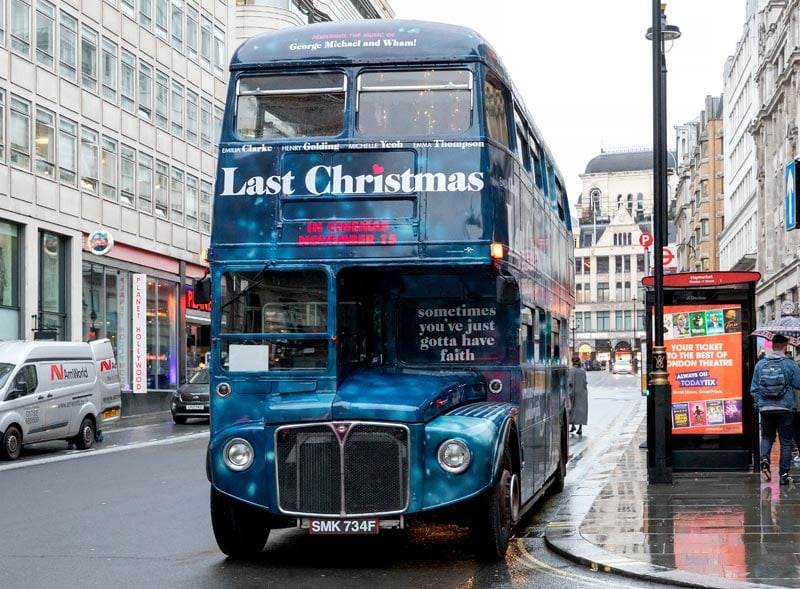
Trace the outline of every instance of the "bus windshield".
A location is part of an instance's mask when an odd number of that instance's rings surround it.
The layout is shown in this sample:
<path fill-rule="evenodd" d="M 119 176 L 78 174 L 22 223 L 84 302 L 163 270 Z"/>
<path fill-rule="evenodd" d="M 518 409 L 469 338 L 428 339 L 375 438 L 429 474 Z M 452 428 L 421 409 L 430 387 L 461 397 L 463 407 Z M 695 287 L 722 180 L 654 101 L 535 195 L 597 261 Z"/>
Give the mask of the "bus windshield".
<path fill-rule="evenodd" d="M 251 371 L 326 367 L 328 359 L 327 278 L 322 271 L 248 271 L 229 271 L 223 274 L 221 304 L 221 335 L 246 334 L 253 336 L 244 341 L 238 338 L 223 341 L 223 353 L 229 360 L 229 369 Z M 240 358 L 262 356 L 261 362 L 237 362 L 236 353 Z M 254 346 L 264 353 L 246 349 L 241 346 Z"/>

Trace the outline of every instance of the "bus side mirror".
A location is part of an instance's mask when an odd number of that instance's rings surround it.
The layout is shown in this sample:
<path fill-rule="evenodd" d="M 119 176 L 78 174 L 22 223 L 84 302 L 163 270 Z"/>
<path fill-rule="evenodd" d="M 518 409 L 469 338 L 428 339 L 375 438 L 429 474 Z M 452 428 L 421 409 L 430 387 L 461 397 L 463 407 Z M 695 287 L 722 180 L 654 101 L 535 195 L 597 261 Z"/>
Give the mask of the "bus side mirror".
<path fill-rule="evenodd" d="M 211 284 L 210 277 L 207 275 L 194 280 L 194 302 L 198 304 L 208 304 L 211 300 Z"/>
<path fill-rule="evenodd" d="M 510 304 L 519 301 L 519 289 L 517 283 L 510 277 L 506 277 L 501 275 L 496 277 L 496 299 L 499 304 Z"/>

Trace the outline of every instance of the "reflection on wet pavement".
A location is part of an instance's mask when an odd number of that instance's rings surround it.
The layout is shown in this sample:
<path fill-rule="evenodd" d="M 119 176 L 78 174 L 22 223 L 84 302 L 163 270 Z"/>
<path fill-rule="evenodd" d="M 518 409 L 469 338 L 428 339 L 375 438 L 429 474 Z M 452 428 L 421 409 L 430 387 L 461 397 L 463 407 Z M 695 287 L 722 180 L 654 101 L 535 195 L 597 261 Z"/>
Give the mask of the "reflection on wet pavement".
<path fill-rule="evenodd" d="M 749 472 L 675 472 L 672 485 L 647 485 L 647 452 L 638 446 L 645 440 L 645 428 L 643 424 L 626 448 L 609 480 L 597 497 L 580 527 L 581 537 L 598 547 L 636 560 L 685 572 L 722 578 L 788 587 L 800 587 L 800 466 L 793 467 L 794 483 L 780 487 L 776 476 L 772 482 L 762 482 L 760 474 Z M 777 465 L 777 441 L 772 462 Z"/>

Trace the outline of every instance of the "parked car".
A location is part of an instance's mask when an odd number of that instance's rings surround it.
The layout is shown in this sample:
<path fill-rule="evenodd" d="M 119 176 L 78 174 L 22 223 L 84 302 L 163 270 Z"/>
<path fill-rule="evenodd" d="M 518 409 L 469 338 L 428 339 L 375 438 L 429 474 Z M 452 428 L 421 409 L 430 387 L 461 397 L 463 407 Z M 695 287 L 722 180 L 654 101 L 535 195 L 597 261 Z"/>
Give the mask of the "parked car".
<path fill-rule="evenodd" d="M 633 374 L 632 366 L 630 361 L 626 359 L 621 359 L 615 361 L 612 366 L 612 374 Z"/>
<path fill-rule="evenodd" d="M 210 398 L 209 399 L 210 386 L 209 372 L 207 368 L 201 368 L 196 372 L 184 383 L 174 391 L 171 402 L 171 413 L 176 424 L 185 424 L 188 418 L 209 418 Z"/>

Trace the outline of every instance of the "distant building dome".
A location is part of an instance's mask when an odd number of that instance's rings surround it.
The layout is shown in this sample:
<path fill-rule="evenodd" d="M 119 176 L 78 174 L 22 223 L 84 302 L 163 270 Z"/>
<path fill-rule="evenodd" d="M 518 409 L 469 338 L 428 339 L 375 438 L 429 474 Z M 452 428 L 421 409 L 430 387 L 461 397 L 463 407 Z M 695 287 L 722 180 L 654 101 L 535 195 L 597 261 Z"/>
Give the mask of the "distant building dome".
<path fill-rule="evenodd" d="M 604 152 L 590 160 L 585 169 L 585 174 L 624 172 L 646 170 L 653 170 L 653 151 L 650 149 L 641 151 L 624 151 Z"/>

